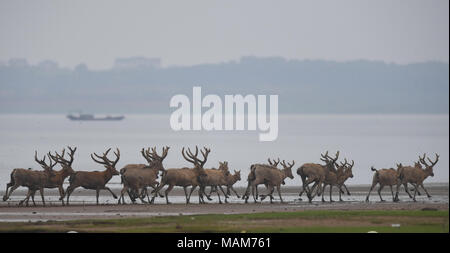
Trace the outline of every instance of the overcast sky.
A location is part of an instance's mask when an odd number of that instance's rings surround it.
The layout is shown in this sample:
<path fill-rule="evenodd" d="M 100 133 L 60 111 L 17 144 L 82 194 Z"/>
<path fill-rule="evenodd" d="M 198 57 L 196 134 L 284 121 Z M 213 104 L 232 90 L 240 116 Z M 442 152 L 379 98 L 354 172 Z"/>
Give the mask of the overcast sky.
<path fill-rule="evenodd" d="M 388 62 L 405 63 L 434 60 L 449 62 L 449 0 L 366 0 L 294 1 L 191 1 L 20 1 L 10 1 L 0 0 L 0 61 L 4 62 L 13 57 L 25 57 L 33 64 L 46 59 L 57 61 L 62 66 L 73 67 L 80 63 L 86 63 L 91 69 L 102 69 L 111 67 L 115 58 L 137 56 L 160 57 L 164 65 L 188 65 L 235 60 L 242 56 L 280 56 L 291 59 L 321 59 L 343 61 L 359 59 L 380 60 Z"/>

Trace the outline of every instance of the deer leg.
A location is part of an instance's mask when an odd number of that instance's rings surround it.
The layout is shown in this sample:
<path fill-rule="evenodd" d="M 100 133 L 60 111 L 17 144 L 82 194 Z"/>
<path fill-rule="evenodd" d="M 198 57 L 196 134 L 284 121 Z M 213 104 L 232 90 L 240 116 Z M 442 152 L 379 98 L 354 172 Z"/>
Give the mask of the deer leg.
<path fill-rule="evenodd" d="M 63 197 L 64 199 L 64 190 L 62 184 L 58 186 L 59 193 L 60 195 L 60 199 L 62 202 L 62 206 L 66 205 L 65 204 L 64 201 Z"/>
<path fill-rule="evenodd" d="M 33 206 L 36 206 L 34 199 L 36 190 L 32 190 L 31 197 L 33 204 Z M 28 200 L 27 201 L 28 203 Z"/>
<path fill-rule="evenodd" d="M 99 205 L 99 191 L 100 191 L 97 187 L 96 192 L 96 205 Z"/>
<path fill-rule="evenodd" d="M 217 195 L 219 199 L 219 204 L 223 204 L 222 203 L 219 192 L 220 191 L 216 190 Z"/>
<path fill-rule="evenodd" d="M 124 195 L 126 191 L 127 193 L 127 186 L 124 185 L 121 191 L 120 196 L 118 202 L 118 204 L 124 204 L 122 205 L 126 204 L 124 199 Z"/>
<path fill-rule="evenodd" d="M 392 185 L 390 185 L 391 195 L 392 193 L 393 202 L 395 199 L 395 198 Z"/>
<path fill-rule="evenodd" d="M 253 181 L 252 184 L 252 194 L 254 201 L 255 204 L 257 201 L 257 194 L 258 196 L 257 189 L 257 184 L 256 186 L 255 181 Z M 256 192 L 256 197 L 255 194 L 255 190 Z"/>
<path fill-rule="evenodd" d="M 228 199 L 227 201 L 228 197 L 226 193 L 221 185 L 219 185 L 220 190 L 221 190 L 224 195 L 225 199 L 225 203 L 228 203 Z M 218 193 L 217 187 L 216 185 L 216 189 Z"/>
<path fill-rule="evenodd" d="M 66 200 L 66 204 L 69 205 L 69 198 L 71 194 L 76 188 L 77 187 L 74 187 L 70 185 L 69 185 L 67 189 L 66 190 L 67 199 Z"/>
<path fill-rule="evenodd" d="M 410 193 L 408 188 L 407 183 L 404 183 L 403 185 L 407 194 L 408 194 L 410 198 L 414 198 L 413 197 Z"/>
<path fill-rule="evenodd" d="M 33 190 L 29 188 L 28 189 L 27 196 L 19 203 L 20 207 L 23 203 L 24 201 L 25 203 L 28 208 L 29 200 L 29 199 Z"/>
<path fill-rule="evenodd" d="M 5 193 L 3 197 L 3 201 L 6 201 L 8 198 L 8 190 L 11 186 L 15 185 L 11 182 L 9 183 L 7 183 L 6 188 L 6 189 Z"/>
<path fill-rule="evenodd" d="M 395 197 L 394 202 L 398 202 L 399 200 L 398 193 L 399 195 L 399 188 L 401 184 L 401 182 L 398 182 L 397 184 Z"/>
<path fill-rule="evenodd" d="M 41 199 L 42 197 L 43 206 L 45 206 L 44 192 L 44 188 L 42 187 L 41 186 L 39 190 L 40 190 Z"/>
<path fill-rule="evenodd" d="M 413 201 L 416 202 L 416 195 L 418 188 L 417 184 L 413 184 L 413 185 L 415 188 L 414 196 L 413 197 Z"/>
<path fill-rule="evenodd" d="M 193 186 L 192 186 L 188 197 L 186 201 L 188 202 L 185 204 L 189 204 L 190 200 L 190 198 L 194 190 L 196 189 L 197 185 Z"/>
<path fill-rule="evenodd" d="M 365 201 L 368 202 L 369 202 L 369 197 L 371 192 L 374 188 L 376 185 L 376 183 L 372 184 L 372 185 L 369 190 L 368 194 Z"/>
<path fill-rule="evenodd" d="M 169 201 L 168 196 L 169 192 L 173 189 L 174 185 L 169 185 L 167 189 L 165 191 L 166 202 L 167 204 L 171 204 Z M 188 199 L 187 202 L 188 204 Z"/>
<path fill-rule="evenodd" d="M 107 190 L 111 193 L 115 200 L 116 199 L 118 198 L 115 194 L 110 188 L 105 186 L 106 187 L 100 188 L 106 190 Z"/>
<path fill-rule="evenodd" d="M 187 186 L 183 186 L 183 189 L 185 194 L 185 198 L 188 199 Z"/>
<path fill-rule="evenodd" d="M 281 186 L 279 185 L 277 185 L 277 190 L 280 200 L 281 203 L 285 203 L 284 202 L 281 195 L 281 189 L 280 191 Z"/>
<path fill-rule="evenodd" d="M 381 191 L 383 188 L 385 186 L 380 184 L 380 186 L 378 190 L 378 192 L 381 202 L 384 202 L 386 200 L 383 200 L 381 195 Z"/>
<path fill-rule="evenodd" d="M 324 194 L 322 194 L 322 202 L 326 202 L 324 198 Z M 327 185 L 324 184 L 323 187 L 323 192 L 325 190 Z"/>
<path fill-rule="evenodd" d="M 351 194 L 348 189 L 346 185 L 344 183 L 343 186 L 345 189 L 347 193 L 347 195 L 351 195 Z"/>
<path fill-rule="evenodd" d="M 231 191 L 232 191 L 236 194 L 237 198 L 240 198 L 239 194 L 237 192 L 234 188 L 233 186 L 230 187 Z"/>
<path fill-rule="evenodd" d="M 334 185 L 330 184 L 330 202 L 334 202 L 334 200 L 332 198 L 332 190 L 333 186 Z"/>
<path fill-rule="evenodd" d="M 424 183 L 420 183 L 420 185 L 425 192 L 428 198 L 431 198 L 431 196 L 426 189 L 423 184 Z"/>
<path fill-rule="evenodd" d="M 10 190 L 6 196 L 6 193 L 3 199 L 5 201 L 9 199 L 13 191 L 17 189 L 19 186 L 20 185 L 14 185 Z"/>

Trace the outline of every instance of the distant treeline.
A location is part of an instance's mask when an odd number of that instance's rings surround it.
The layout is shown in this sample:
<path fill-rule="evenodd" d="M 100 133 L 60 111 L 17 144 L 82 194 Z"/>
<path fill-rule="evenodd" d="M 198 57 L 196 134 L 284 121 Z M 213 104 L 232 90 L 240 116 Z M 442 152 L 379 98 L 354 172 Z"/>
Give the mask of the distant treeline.
<path fill-rule="evenodd" d="M 173 111 L 169 107 L 170 98 L 176 94 L 185 94 L 192 97 L 192 86 L 202 86 L 203 94 L 243 94 L 279 95 L 279 113 L 449 113 L 449 63 L 430 62 L 402 65 L 368 61 L 337 62 L 317 60 L 288 60 L 276 57 L 268 58 L 244 57 L 237 61 L 216 64 L 164 67 L 150 66 L 120 69 L 116 68 L 100 71 L 89 70 L 84 64 L 72 69 L 61 68 L 51 62 L 35 65 L 29 65 L 23 62 L 16 64 L 0 64 L 0 113 L 64 113 L 74 110 L 98 113 L 164 113 Z"/>

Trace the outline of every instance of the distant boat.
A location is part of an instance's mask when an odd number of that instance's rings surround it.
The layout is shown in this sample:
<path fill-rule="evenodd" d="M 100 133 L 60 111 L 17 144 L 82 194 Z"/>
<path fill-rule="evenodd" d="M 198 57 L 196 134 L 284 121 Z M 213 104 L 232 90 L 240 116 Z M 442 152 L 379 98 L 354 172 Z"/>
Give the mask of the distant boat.
<path fill-rule="evenodd" d="M 122 120 L 126 117 L 122 116 L 108 116 L 110 115 L 103 117 L 96 117 L 92 114 L 82 114 L 76 115 L 70 114 L 66 116 L 71 120 L 80 121 L 115 121 Z"/>

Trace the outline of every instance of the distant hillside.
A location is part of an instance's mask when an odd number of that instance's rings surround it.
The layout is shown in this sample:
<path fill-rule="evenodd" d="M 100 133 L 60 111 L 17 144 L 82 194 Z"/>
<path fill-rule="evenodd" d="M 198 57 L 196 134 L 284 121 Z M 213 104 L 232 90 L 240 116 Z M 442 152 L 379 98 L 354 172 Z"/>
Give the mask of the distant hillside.
<path fill-rule="evenodd" d="M 388 64 L 381 62 L 362 61 L 341 62 L 301 60 L 288 60 L 281 58 L 267 58 L 245 57 L 239 61 L 216 64 L 208 64 L 185 67 L 174 67 L 160 68 L 158 62 L 142 67 L 115 68 L 104 71 L 91 71 L 84 64 L 72 69 L 59 68 L 57 64 L 49 61 L 31 66 L 24 61 L 14 60 L 0 66 L 0 113 L 65 113 L 71 110 L 80 110 L 99 113 L 157 113 L 170 112 L 169 101 L 172 96 L 181 93 L 192 97 L 192 86 L 202 86 L 203 95 L 212 93 L 221 95 L 230 94 L 279 94 L 279 110 L 283 113 L 449 113 L 449 63 L 430 62 L 404 65 Z"/>

